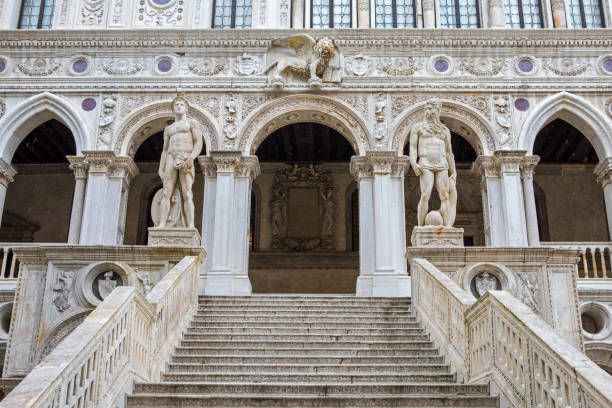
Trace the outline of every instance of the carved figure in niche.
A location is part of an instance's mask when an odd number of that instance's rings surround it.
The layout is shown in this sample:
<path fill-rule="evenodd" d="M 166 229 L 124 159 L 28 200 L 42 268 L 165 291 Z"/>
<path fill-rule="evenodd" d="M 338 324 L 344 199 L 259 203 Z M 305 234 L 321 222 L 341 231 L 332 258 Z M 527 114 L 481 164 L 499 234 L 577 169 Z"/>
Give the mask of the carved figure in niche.
<path fill-rule="evenodd" d="M 280 240 L 282 236 L 283 224 L 283 209 L 286 191 L 279 186 L 275 186 L 273 190 L 272 211 L 271 210 L 272 218 L 272 234 L 275 241 L 274 247 L 281 248 Z"/>
<path fill-rule="evenodd" d="M 322 232 L 321 236 L 323 240 L 331 238 L 333 234 L 333 213 L 335 205 L 333 199 L 333 190 L 329 188 L 321 192 L 322 205 L 323 209 L 322 226 Z"/>
<path fill-rule="evenodd" d="M 175 116 L 175 122 L 164 129 L 164 142 L 158 174 L 162 180 L 163 188 L 156 194 L 152 208 L 152 217 L 156 227 L 183 227 L 194 228 L 194 208 L 192 188 L 195 176 L 194 161 L 201 151 L 203 144 L 203 136 L 198 121 L 186 118 L 189 106 L 187 100 L 180 91 L 177 96 L 172 102 L 172 110 Z M 181 215 L 176 218 L 170 218 L 169 215 L 174 212 Z M 175 207 L 177 211 L 170 211 Z"/>
<path fill-rule="evenodd" d="M 317 41 L 309 35 L 301 34 L 273 41 L 272 46 L 267 55 L 267 61 L 268 65 L 264 72 L 270 72 L 270 84 L 277 90 L 283 89 L 286 79 L 281 76 L 292 74 L 307 78 L 311 88 L 316 89 L 321 87 L 322 82 L 339 82 L 341 74 L 339 55 L 333 41 L 325 36 Z"/>
<path fill-rule="evenodd" d="M 53 286 L 53 291 L 57 293 L 53 301 L 54 304 L 57 310 L 62 313 L 70 308 L 70 304 L 68 300 L 68 296 L 72 285 L 72 279 L 66 272 L 62 271 L 58 277 L 58 283 Z"/>
<path fill-rule="evenodd" d="M 417 210 L 418 225 L 443 225 L 447 227 L 453 227 L 456 215 L 456 202 L 457 198 L 456 185 L 456 170 L 454 156 L 452 152 L 450 131 L 440 120 L 441 104 L 429 101 L 425 106 L 425 115 L 424 120 L 414 125 L 410 132 L 410 160 L 412 168 L 420 180 L 421 195 Z M 429 199 L 435 184 L 441 203 L 440 210 L 428 213 Z"/>
<path fill-rule="evenodd" d="M 138 279 L 141 283 L 143 288 L 143 292 L 144 296 L 147 296 L 151 291 L 153 286 L 150 280 L 150 276 L 149 273 L 145 272 L 141 272 L 137 270 L 136 273 Z"/>

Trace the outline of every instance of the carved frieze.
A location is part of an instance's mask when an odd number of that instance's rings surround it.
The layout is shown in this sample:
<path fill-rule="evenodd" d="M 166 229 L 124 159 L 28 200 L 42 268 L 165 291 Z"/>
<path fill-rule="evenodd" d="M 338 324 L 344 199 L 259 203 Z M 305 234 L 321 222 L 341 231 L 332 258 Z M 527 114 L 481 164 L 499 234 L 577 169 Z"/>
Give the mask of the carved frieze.
<path fill-rule="evenodd" d="M 412 57 L 398 57 L 394 58 L 382 58 L 377 65 L 377 69 L 385 73 L 390 76 L 410 76 L 422 68 L 420 64 Z"/>
<path fill-rule="evenodd" d="M 260 73 L 262 68 L 262 60 L 260 57 L 248 54 L 249 53 L 244 53 L 241 55 L 236 57 L 234 64 L 233 71 L 235 75 L 242 76 L 246 76 L 255 75 Z"/>
<path fill-rule="evenodd" d="M 184 4 L 184 0 L 171 0 L 164 4 L 157 4 L 151 0 L 137 0 L 138 25 L 148 27 L 159 27 L 163 26 L 180 27 L 185 25 Z"/>
<path fill-rule="evenodd" d="M 372 63 L 371 58 L 362 54 L 358 54 L 354 56 L 345 59 L 345 72 L 349 75 L 361 76 L 365 76 L 371 74 L 372 67 Z"/>
<path fill-rule="evenodd" d="M 235 141 L 237 134 L 236 118 L 238 110 L 238 107 L 234 95 L 230 93 L 227 95 L 225 105 L 225 124 L 223 128 L 224 144 L 224 150 L 230 150 L 234 148 Z"/>
<path fill-rule="evenodd" d="M 218 74 L 224 71 L 226 67 L 225 64 L 221 63 L 220 59 L 214 58 L 195 58 L 190 61 L 187 65 L 188 70 L 194 74 L 198 76 L 213 76 Z"/>
<path fill-rule="evenodd" d="M 100 66 L 100 70 L 110 75 L 117 75 L 126 76 L 133 75 L 140 72 L 144 70 L 146 66 L 144 62 L 140 59 L 133 60 L 126 58 L 116 58 L 105 60 Z"/>
<path fill-rule="evenodd" d="M 394 118 L 401 114 L 405 110 L 413 106 L 418 103 L 425 102 L 431 100 L 438 100 L 443 99 L 456 101 L 462 103 L 471 107 L 483 114 L 486 118 L 490 118 L 489 97 L 482 95 L 453 95 L 431 94 L 409 94 L 407 95 L 397 95 L 392 97 L 392 114 Z"/>
<path fill-rule="evenodd" d="M 607 115 L 611 118 L 612 118 L 612 98 L 611 98 L 607 100 L 604 105 L 604 109 Z M 1 118 L 1 114 L 0 116 Z"/>
<path fill-rule="evenodd" d="M 105 0 L 83 0 L 83 2 L 80 13 L 80 22 L 82 25 L 91 26 L 99 25 L 103 22 L 103 18 L 105 13 L 104 5 L 105 7 Z"/>
<path fill-rule="evenodd" d="M 3 117 L 6 112 L 6 105 L 3 99 L 0 99 L 0 120 Z"/>
<path fill-rule="evenodd" d="M 366 118 L 368 110 L 368 100 L 367 96 L 363 95 L 351 95 L 349 96 L 340 96 L 340 99 L 350 106 L 358 112 L 361 118 Z"/>
<path fill-rule="evenodd" d="M 560 58 L 558 59 L 549 59 L 544 62 L 544 66 L 548 71 L 552 72 L 557 75 L 564 76 L 575 76 L 583 74 L 590 66 L 587 62 L 581 59 Z"/>
<path fill-rule="evenodd" d="M 28 76 L 38 77 L 43 76 L 48 76 L 54 73 L 60 68 L 61 64 L 57 63 L 54 59 L 36 58 L 28 58 L 23 61 L 17 65 L 17 69 L 24 74 Z"/>
<path fill-rule="evenodd" d="M 475 76 L 494 76 L 500 73 L 506 66 L 504 60 L 499 58 L 472 58 L 463 60 L 460 64 L 460 67 L 463 71 Z"/>

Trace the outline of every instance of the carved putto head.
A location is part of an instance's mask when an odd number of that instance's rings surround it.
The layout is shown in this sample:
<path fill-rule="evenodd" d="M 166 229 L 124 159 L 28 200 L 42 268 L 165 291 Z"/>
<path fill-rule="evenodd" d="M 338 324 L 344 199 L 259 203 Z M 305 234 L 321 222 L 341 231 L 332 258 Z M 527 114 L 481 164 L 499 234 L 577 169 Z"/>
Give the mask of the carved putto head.
<path fill-rule="evenodd" d="M 182 112 L 179 112 L 184 114 L 188 111 L 189 107 L 188 101 L 185 97 L 184 91 L 180 90 L 177 90 L 177 96 L 175 97 L 171 103 L 171 108 L 173 113 L 176 114 L 177 112 L 177 107 L 179 111 L 182 110 Z M 180 106 L 176 106 L 179 101 L 183 103 L 181 108 L 181 104 L 178 105 Z"/>
<path fill-rule="evenodd" d="M 334 55 L 335 49 L 333 41 L 329 37 L 324 37 L 317 41 L 314 47 L 314 55 L 318 58 L 322 59 L 327 60 L 331 59 Z"/>

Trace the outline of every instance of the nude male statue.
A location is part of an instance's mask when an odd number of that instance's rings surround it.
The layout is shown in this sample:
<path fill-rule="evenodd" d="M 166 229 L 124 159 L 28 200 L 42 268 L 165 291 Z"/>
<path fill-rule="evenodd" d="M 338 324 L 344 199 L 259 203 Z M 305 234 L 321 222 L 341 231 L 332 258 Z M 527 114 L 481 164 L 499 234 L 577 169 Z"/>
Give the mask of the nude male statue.
<path fill-rule="evenodd" d="M 428 212 L 429 200 L 432 190 L 435 184 L 441 203 L 440 213 L 445 227 L 452 227 L 456 216 L 456 175 L 457 177 L 454 158 L 451 147 L 451 136 L 450 131 L 440 120 L 440 113 L 441 107 L 439 103 L 430 102 L 425 105 L 425 115 L 424 120 L 414 125 L 410 132 L 410 162 L 415 173 L 420 179 L 421 195 L 417 211 L 418 225 L 423 226 Z"/>
<path fill-rule="evenodd" d="M 195 174 L 193 162 L 200 153 L 203 145 L 203 138 L 200 126 L 195 120 L 186 118 L 188 110 L 188 102 L 180 93 L 172 102 L 172 110 L 175 116 L 175 122 L 164 129 L 164 143 L 160 161 L 160 165 L 158 173 L 163 183 L 163 193 L 160 205 L 159 227 L 165 227 L 168 221 L 168 217 L 171 207 L 171 199 L 178 182 L 183 204 L 183 214 L 185 219 L 186 227 L 194 228 L 194 208 L 192 188 Z"/>

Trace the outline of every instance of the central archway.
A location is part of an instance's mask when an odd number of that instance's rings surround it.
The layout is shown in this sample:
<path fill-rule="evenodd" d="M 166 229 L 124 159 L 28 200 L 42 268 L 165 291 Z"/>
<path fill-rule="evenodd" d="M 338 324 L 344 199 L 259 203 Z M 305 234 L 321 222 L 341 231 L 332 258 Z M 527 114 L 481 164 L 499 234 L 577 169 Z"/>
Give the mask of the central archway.
<path fill-rule="evenodd" d="M 261 174 L 254 180 L 255 201 L 252 202 L 251 235 L 258 237 L 256 246 L 251 248 L 249 275 L 254 293 L 354 293 L 359 269 L 359 254 L 352 242 L 357 241 L 357 237 L 346 235 L 358 233 L 358 225 L 352 225 L 355 219 L 352 215 L 357 213 L 354 183 L 349 173 L 349 162 L 355 151 L 346 138 L 333 128 L 314 122 L 298 122 L 286 125 L 274 131 L 262 140 L 255 152 L 260 162 Z"/>

